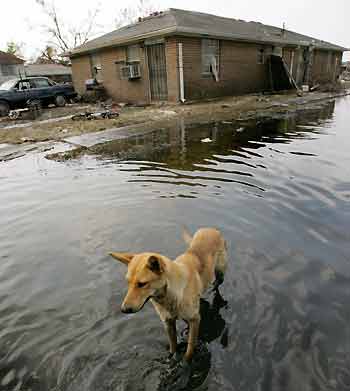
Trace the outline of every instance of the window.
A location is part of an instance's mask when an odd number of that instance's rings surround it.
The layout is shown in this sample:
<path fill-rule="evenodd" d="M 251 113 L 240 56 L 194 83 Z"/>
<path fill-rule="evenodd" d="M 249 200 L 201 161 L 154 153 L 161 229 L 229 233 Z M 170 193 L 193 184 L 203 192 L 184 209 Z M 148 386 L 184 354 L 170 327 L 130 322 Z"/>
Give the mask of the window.
<path fill-rule="evenodd" d="M 219 62 L 220 58 L 220 44 L 218 40 L 208 39 L 202 39 L 202 75 L 205 77 L 214 76 L 215 80 L 219 82 L 219 72 L 220 66 Z"/>
<path fill-rule="evenodd" d="M 103 80 L 102 73 L 102 69 L 100 57 L 98 54 L 91 54 L 90 57 L 91 70 L 92 78 L 97 80 L 98 82 L 102 82 Z"/>
<path fill-rule="evenodd" d="M 116 64 L 118 65 L 120 77 L 121 80 L 126 80 L 135 79 L 140 77 L 140 45 L 136 44 L 134 45 L 126 46 L 124 51 L 125 55 L 125 60 L 117 61 Z"/>
<path fill-rule="evenodd" d="M 29 82 L 24 80 L 18 83 L 18 90 L 22 91 L 23 90 L 27 90 L 31 88 L 31 86 Z"/>
<path fill-rule="evenodd" d="M 3 77 L 4 76 L 16 76 L 16 72 L 17 68 L 16 65 L 12 65 L 5 64 L 1 65 L 1 69 Z"/>
<path fill-rule="evenodd" d="M 129 78 L 129 74 L 130 74 L 129 70 L 129 66 L 124 64 L 120 64 L 119 68 L 120 72 L 120 79 L 123 80 L 128 80 Z"/>
<path fill-rule="evenodd" d="M 1 90 L 6 90 L 8 91 L 14 88 L 18 88 L 16 87 L 17 79 L 13 79 L 15 80 L 9 80 L 1 84 L 0 87 Z"/>
<path fill-rule="evenodd" d="M 259 49 L 258 50 L 258 64 L 265 64 L 265 49 L 261 48 Z"/>
<path fill-rule="evenodd" d="M 139 62 L 140 60 L 140 46 L 138 45 L 130 45 L 132 46 L 128 46 L 126 52 L 126 58 L 127 62 Z"/>
<path fill-rule="evenodd" d="M 41 88 L 50 87 L 50 85 L 48 81 L 49 80 L 42 78 L 44 79 L 36 79 L 32 80 L 34 81 L 34 87 L 37 88 Z"/>

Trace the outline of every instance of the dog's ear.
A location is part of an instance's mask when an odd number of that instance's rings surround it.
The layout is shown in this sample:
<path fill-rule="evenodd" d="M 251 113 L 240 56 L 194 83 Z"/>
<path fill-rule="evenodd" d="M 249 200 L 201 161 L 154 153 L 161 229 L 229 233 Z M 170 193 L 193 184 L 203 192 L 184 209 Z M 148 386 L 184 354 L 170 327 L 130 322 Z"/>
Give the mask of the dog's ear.
<path fill-rule="evenodd" d="M 149 258 L 148 263 L 148 268 L 154 273 L 159 275 L 163 273 L 164 271 L 164 262 L 161 258 L 154 255 L 153 255 Z"/>
<path fill-rule="evenodd" d="M 193 238 L 191 234 L 189 232 L 185 226 L 183 229 L 183 233 L 182 235 L 185 242 L 188 246 L 190 246 Z"/>
<path fill-rule="evenodd" d="M 128 265 L 132 259 L 135 255 L 136 254 L 130 253 L 117 253 L 113 252 L 109 254 L 109 255 L 126 265 Z"/>

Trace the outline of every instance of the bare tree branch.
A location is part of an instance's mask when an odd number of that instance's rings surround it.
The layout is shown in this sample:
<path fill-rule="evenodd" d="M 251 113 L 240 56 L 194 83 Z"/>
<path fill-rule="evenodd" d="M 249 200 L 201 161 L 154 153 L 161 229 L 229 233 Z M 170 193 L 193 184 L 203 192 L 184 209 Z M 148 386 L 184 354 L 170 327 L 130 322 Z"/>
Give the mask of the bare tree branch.
<path fill-rule="evenodd" d="M 89 16 L 89 23 L 86 30 L 84 34 L 84 37 L 82 41 L 83 44 L 87 42 L 96 24 L 96 20 L 99 12 L 99 9 L 96 8 L 93 13 Z"/>
<path fill-rule="evenodd" d="M 97 4 L 96 8 L 89 10 L 85 19 L 78 25 L 67 22 L 61 15 L 57 6 L 56 0 L 35 0 L 47 17 L 47 21 L 43 28 L 48 34 L 48 39 L 46 43 L 46 48 L 42 50 L 41 57 L 47 59 L 43 54 L 48 47 L 52 47 L 56 50 L 56 54 L 60 52 L 62 53 L 67 52 L 85 43 L 92 38 L 92 36 L 96 35 L 98 26 L 97 21 L 100 12 L 101 4 Z M 152 0 L 136 0 L 133 6 L 123 8 L 117 12 L 117 17 L 114 22 L 117 28 L 131 23 L 135 23 L 139 17 L 144 17 L 154 12 L 156 8 Z"/>
<path fill-rule="evenodd" d="M 55 35 L 64 49 L 69 49 L 69 46 L 63 37 L 61 31 L 60 22 L 59 22 L 56 10 L 55 4 L 53 3 L 52 2 L 52 7 L 51 16 L 55 26 Z"/>
<path fill-rule="evenodd" d="M 118 16 L 115 20 L 115 26 L 118 28 L 125 26 L 125 25 L 135 23 L 139 17 L 145 17 L 156 11 L 157 8 L 151 0 L 138 0 L 138 2 L 132 6 L 127 7 L 123 8 L 118 12 Z"/>
<path fill-rule="evenodd" d="M 63 22 L 56 7 L 55 0 L 35 0 L 37 4 L 41 7 L 42 11 L 46 15 L 48 20 L 46 25 L 44 26 L 44 30 L 49 34 L 50 38 L 47 44 L 54 45 L 60 52 L 66 52 L 87 42 L 95 32 L 97 25 L 97 18 L 100 11 L 100 4 L 93 10 L 88 12 L 87 18 L 82 23 L 78 30 L 71 26 L 65 21 Z"/>

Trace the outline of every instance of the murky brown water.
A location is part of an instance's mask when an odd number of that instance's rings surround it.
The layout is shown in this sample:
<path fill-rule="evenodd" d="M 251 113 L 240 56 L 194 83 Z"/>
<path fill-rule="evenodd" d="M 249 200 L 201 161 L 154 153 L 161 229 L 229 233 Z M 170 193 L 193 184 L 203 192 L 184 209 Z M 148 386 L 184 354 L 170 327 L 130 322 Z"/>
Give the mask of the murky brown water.
<path fill-rule="evenodd" d="M 332 104 L 285 119 L 264 120 L 238 125 L 219 123 L 187 128 L 180 126 L 99 148 L 96 155 L 87 155 L 65 162 L 45 160 L 45 153 L 34 152 L 0 165 L 1 190 L 0 195 L 0 390 L 112 391 L 131 390 L 174 390 L 168 377 L 166 338 L 159 320 L 150 304 L 133 317 L 123 315 L 118 309 L 126 289 L 123 267 L 106 256 L 110 250 L 157 251 L 174 257 L 185 249 L 181 239 L 181 227 L 186 224 L 192 231 L 201 226 L 217 226 L 223 231 L 230 247 L 230 268 L 221 291 L 222 297 L 210 294 L 202 304 L 201 340 L 188 389 L 254 391 L 293 390 L 350 390 L 350 136 L 350 98 L 343 98 Z M 203 143 L 199 140 L 210 137 L 213 143 Z"/>

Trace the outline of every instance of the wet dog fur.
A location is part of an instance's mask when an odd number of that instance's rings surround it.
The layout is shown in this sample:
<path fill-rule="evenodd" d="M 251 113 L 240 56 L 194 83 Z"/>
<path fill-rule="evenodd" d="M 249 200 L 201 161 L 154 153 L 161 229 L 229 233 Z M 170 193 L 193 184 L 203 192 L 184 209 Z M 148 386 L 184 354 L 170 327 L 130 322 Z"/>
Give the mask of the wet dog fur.
<path fill-rule="evenodd" d="M 215 288 L 222 283 L 227 264 L 227 252 L 225 240 L 219 230 L 212 228 L 202 228 L 197 231 L 193 237 L 185 230 L 184 239 L 188 246 L 187 250 L 173 261 L 163 255 L 155 253 L 110 253 L 111 256 L 129 267 L 126 276 L 128 284 L 128 291 L 121 307 L 122 312 L 129 314 L 139 312 L 150 299 L 164 324 L 169 339 L 171 355 L 176 353 L 177 341 L 176 321 L 181 318 L 189 324 L 189 334 L 187 348 L 184 358 L 187 362 L 191 361 L 197 341 L 200 321 L 200 298 L 213 282 Z"/>

